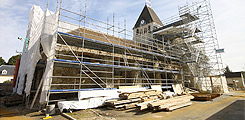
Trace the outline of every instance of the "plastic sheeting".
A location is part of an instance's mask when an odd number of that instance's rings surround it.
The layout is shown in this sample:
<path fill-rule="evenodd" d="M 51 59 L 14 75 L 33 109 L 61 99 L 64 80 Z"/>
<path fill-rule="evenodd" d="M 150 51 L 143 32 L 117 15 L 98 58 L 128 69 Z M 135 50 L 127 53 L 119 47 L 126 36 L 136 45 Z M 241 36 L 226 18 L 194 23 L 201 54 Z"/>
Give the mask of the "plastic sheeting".
<path fill-rule="evenodd" d="M 103 105 L 106 100 L 115 98 L 119 98 L 119 95 L 118 90 L 94 90 L 92 91 L 79 91 L 78 94 L 78 101 L 64 101 L 58 102 L 58 106 L 61 111 L 63 111 L 63 109 L 76 109 L 76 110 L 80 109 L 84 109 L 95 108 Z"/>
<path fill-rule="evenodd" d="M 227 81 L 225 76 L 221 76 L 222 84 L 224 93 L 229 93 L 228 86 L 227 85 Z"/>
<path fill-rule="evenodd" d="M 130 92 L 143 91 L 147 91 L 147 89 L 145 88 L 131 88 L 127 89 L 123 89 L 107 90 L 101 90 L 83 91 L 79 91 L 78 94 L 78 100 L 74 101 L 62 101 L 58 102 L 58 106 L 61 111 L 63 111 L 65 109 L 76 109 L 74 110 L 85 109 L 96 108 L 103 105 L 106 100 L 112 99 L 119 98 L 119 94 L 125 92 Z"/>
<path fill-rule="evenodd" d="M 99 97 L 101 98 L 92 98 L 84 100 L 76 101 L 64 101 L 58 102 L 58 106 L 61 112 L 62 111 L 65 109 L 72 109 L 79 110 L 83 109 L 96 108 L 103 105 L 103 103 L 109 98 L 103 97 Z"/>
<path fill-rule="evenodd" d="M 230 92 L 228 90 L 227 82 L 225 76 L 214 76 L 210 77 L 200 78 L 199 82 L 197 77 L 196 76 L 195 81 L 198 81 L 199 89 L 203 91 L 208 91 L 212 92 L 211 81 L 212 79 L 213 87 L 220 87 L 222 91 L 222 92 L 226 93 Z"/>
<path fill-rule="evenodd" d="M 17 84 L 14 90 L 14 92 L 16 92 L 21 95 L 24 90 L 27 96 L 31 93 L 30 92 L 31 87 L 34 71 L 35 71 L 36 63 L 41 59 L 40 50 L 39 51 L 40 45 L 40 39 L 39 39 L 41 35 L 43 22 L 43 18 L 44 13 L 40 7 L 38 6 L 33 6 L 30 11 L 29 16 L 30 17 L 29 22 L 26 38 L 29 38 L 29 44 L 27 48 L 28 48 L 26 53 L 25 51 L 26 45 L 25 43 L 23 51 L 21 58 L 21 61 L 18 75 Z"/>
<path fill-rule="evenodd" d="M 44 74 L 42 78 L 44 82 L 43 83 L 42 93 L 41 95 L 40 102 L 44 102 L 47 98 L 47 91 L 49 90 L 49 86 L 48 86 L 52 80 L 50 77 L 51 76 L 53 72 L 52 71 L 53 64 L 52 60 L 54 56 L 55 51 L 56 37 L 58 18 L 58 13 L 54 13 L 48 10 L 47 9 L 45 13 L 40 7 L 41 6 L 36 6 L 34 5 L 31 9 L 30 13 L 29 14 L 29 24 L 27 32 L 26 38 L 29 38 L 29 44 L 27 48 L 28 48 L 26 53 L 24 52 L 26 47 L 25 45 L 24 47 L 21 59 L 20 67 L 19 71 L 17 84 L 14 90 L 14 92 L 18 93 L 19 95 L 23 94 L 23 89 L 25 92 L 27 97 L 30 93 L 33 77 L 35 70 L 37 62 L 41 59 L 40 49 L 40 45 L 42 45 L 43 51 L 44 53 L 47 57 L 47 63 L 46 68 Z"/>
<path fill-rule="evenodd" d="M 115 98 L 119 98 L 119 94 L 117 90 L 95 90 L 91 91 L 79 91 L 78 94 L 78 98 L 79 100 L 89 98 L 96 97 L 100 97 Z"/>
<path fill-rule="evenodd" d="M 58 13 L 53 13 L 49 11 L 46 11 L 46 14 L 44 22 L 45 22 L 43 32 L 41 38 L 41 43 L 43 47 L 44 52 L 47 57 L 47 62 L 46 66 L 45 71 L 44 73 L 41 81 L 43 81 L 43 85 L 40 99 L 40 103 L 43 103 L 48 101 L 48 92 L 50 88 L 50 85 L 52 81 L 53 69 L 54 64 L 53 59 L 54 59 L 55 49 L 57 41 L 57 36 L 58 20 Z"/>

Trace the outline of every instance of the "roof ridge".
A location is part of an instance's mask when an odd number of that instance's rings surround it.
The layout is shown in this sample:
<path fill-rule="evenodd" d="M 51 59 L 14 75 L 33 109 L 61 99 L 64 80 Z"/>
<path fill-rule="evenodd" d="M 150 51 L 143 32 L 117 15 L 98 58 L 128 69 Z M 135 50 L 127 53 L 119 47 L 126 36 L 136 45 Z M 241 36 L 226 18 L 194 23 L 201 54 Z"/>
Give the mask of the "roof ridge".
<path fill-rule="evenodd" d="M 9 66 L 14 67 L 16 65 L 0 65 L 3 66 Z"/>

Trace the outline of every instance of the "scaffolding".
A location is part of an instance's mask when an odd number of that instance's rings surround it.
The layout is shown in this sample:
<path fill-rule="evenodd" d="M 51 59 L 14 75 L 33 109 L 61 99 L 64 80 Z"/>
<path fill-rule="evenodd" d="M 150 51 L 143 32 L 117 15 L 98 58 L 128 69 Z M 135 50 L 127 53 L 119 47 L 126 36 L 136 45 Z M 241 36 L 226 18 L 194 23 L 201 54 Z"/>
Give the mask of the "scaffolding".
<path fill-rule="evenodd" d="M 203 91 L 214 91 L 215 87 L 223 88 L 222 81 L 220 76 L 224 73 L 222 70 L 223 66 L 221 56 L 217 50 L 220 50 L 215 29 L 211 8 L 210 2 L 207 0 L 199 2 L 194 2 L 191 4 L 187 3 L 186 5 L 179 7 L 179 14 L 171 17 L 163 21 L 166 25 L 156 30 L 154 30 L 154 34 L 161 35 L 165 40 L 171 42 L 175 47 L 179 47 L 183 49 L 183 54 L 182 61 L 187 64 L 183 64 L 183 72 L 184 82 L 196 88 Z"/>
<path fill-rule="evenodd" d="M 106 23 L 86 16 L 86 4 L 85 7 L 84 13 L 78 13 L 62 8 L 62 3 L 60 3 L 56 36 L 57 41 L 54 47 L 55 51 L 51 60 L 52 75 L 49 76 L 50 82 L 42 84 L 49 91 L 44 95 L 48 97 L 41 101 L 46 103 L 55 101 L 62 99 L 63 95 L 59 95 L 57 94 L 73 93 L 77 93 L 78 91 L 92 89 L 92 90 L 99 89 L 110 89 L 117 88 L 120 86 L 133 86 L 138 85 L 142 87 L 150 87 L 150 85 L 160 85 L 165 89 L 169 89 L 173 83 L 176 83 L 183 80 L 180 74 L 181 66 L 181 56 L 179 48 L 172 48 L 169 46 L 168 54 L 164 54 L 162 50 L 164 47 L 164 41 L 144 36 L 133 36 L 133 32 L 126 30 L 126 21 L 125 19 L 123 27 L 117 26 L 115 23 L 115 16 L 110 24 L 108 19 Z M 48 56 L 42 58 L 44 59 L 44 63 L 39 62 L 37 69 L 45 69 L 45 60 Z M 42 88 L 37 87 L 41 79 L 37 77 L 33 90 Z M 36 76 L 42 76 L 43 73 L 36 71 Z M 34 103 L 38 92 L 36 92 L 33 102 Z M 132 40 L 132 38 L 140 39 L 141 41 Z M 141 42 L 143 41 L 149 41 L 147 42 Z M 45 56 L 43 52 L 42 56 Z"/>
<path fill-rule="evenodd" d="M 55 23 L 51 23 L 47 20 L 47 25 L 53 26 L 52 30 L 56 32 L 48 37 L 54 39 L 55 43 L 51 44 L 51 50 L 55 51 L 49 56 L 45 55 L 45 51 L 40 45 L 40 51 L 42 58 L 37 64 L 35 69 L 33 81 L 31 87 L 31 93 L 28 99 L 33 99 L 31 109 L 36 101 L 39 97 L 41 103 L 48 103 L 64 99 L 75 97 L 79 91 L 88 90 L 99 90 L 114 89 L 120 86 L 139 86 L 148 88 L 152 85 L 161 85 L 163 89 L 170 89 L 172 84 L 177 83 L 181 83 L 185 86 L 190 87 L 195 87 L 200 90 L 207 91 L 222 84 L 221 80 L 214 80 L 213 76 L 221 75 L 222 62 L 220 54 L 215 51 L 219 49 L 210 4 L 207 0 L 179 7 L 179 14 L 162 22 L 166 24 L 156 29 L 149 29 L 149 34 L 145 35 L 141 34 L 137 35 L 130 30 L 126 30 L 126 18 L 121 28 L 120 23 L 116 26 L 115 16 L 114 14 L 111 23 L 108 17 L 106 22 L 94 19 L 87 16 L 86 3 L 84 9 L 77 13 L 67 9 L 62 8 L 62 0 L 56 10 L 57 19 Z M 50 73 L 46 73 L 48 68 Z"/>

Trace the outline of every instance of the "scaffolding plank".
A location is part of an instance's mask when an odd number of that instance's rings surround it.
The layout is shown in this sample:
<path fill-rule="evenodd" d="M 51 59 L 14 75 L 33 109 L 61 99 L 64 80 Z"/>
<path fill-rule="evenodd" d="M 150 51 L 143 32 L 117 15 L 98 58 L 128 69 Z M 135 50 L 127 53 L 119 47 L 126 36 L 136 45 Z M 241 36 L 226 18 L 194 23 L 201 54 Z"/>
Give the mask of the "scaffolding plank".
<path fill-rule="evenodd" d="M 59 32 L 58 32 L 59 34 L 68 36 L 73 37 L 80 39 L 83 39 L 87 41 L 103 45 L 112 46 L 116 47 L 114 48 L 126 49 L 138 52 L 147 54 L 152 55 L 154 55 L 167 58 L 176 60 L 180 60 L 180 59 L 175 57 L 163 55 L 163 54 L 156 53 L 148 51 L 142 50 L 137 49 L 133 48 L 120 45 L 108 43 L 109 42 L 104 42 L 97 40 L 92 39 L 79 36 L 67 33 Z"/>
<path fill-rule="evenodd" d="M 107 67 L 111 67 L 123 69 L 128 69 L 137 70 L 141 70 L 141 69 L 140 67 L 136 67 L 122 66 L 117 65 L 103 64 L 97 63 L 85 62 L 81 62 L 86 65 L 96 66 Z M 141 68 L 146 71 L 158 72 L 162 72 L 173 73 L 178 74 L 181 72 L 177 71 L 161 70 L 157 69 L 145 68 Z M 80 62 L 78 61 L 68 60 L 58 59 L 54 59 L 54 61 L 58 62 L 73 63 L 80 64 Z"/>

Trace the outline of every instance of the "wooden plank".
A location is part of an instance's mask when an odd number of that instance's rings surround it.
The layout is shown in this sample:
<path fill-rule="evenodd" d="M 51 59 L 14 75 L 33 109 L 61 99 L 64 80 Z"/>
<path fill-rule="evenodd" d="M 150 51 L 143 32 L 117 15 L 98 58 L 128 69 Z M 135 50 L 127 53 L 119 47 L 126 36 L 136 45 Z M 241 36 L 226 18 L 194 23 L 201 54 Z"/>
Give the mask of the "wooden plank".
<path fill-rule="evenodd" d="M 194 97 L 190 95 L 182 95 L 184 96 L 179 96 L 167 99 L 163 100 L 158 100 L 160 101 L 153 102 L 149 104 L 148 103 L 148 107 L 152 107 L 153 109 L 154 106 L 158 106 L 163 105 L 169 103 L 175 102 L 188 99 L 193 99 Z"/>
<path fill-rule="evenodd" d="M 152 97 L 143 101 L 145 102 L 137 104 L 136 106 L 137 106 L 139 110 L 143 110 L 148 109 L 148 104 L 151 103 L 159 101 L 161 99 L 166 99 L 166 95 L 164 94 L 160 94 L 155 96 L 150 96 Z"/>
<path fill-rule="evenodd" d="M 182 85 L 183 84 L 173 84 L 172 87 L 175 93 L 175 94 L 180 95 L 184 92 Z"/>
<path fill-rule="evenodd" d="M 149 101 L 137 104 L 136 105 L 140 111 L 147 109 L 148 109 L 148 104 L 156 101 L 160 99 L 156 99 L 156 100 Z"/>
<path fill-rule="evenodd" d="M 166 110 L 170 111 L 180 108 L 191 105 L 192 103 L 193 102 L 189 102 L 185 103 L 175 106 L 167 108 Z"/>
<path fill-rule="evenodd" d="M 211 100 L 211 94 L 205 93 L 192 93 L 190 94 L 194 96 L 194 100 L 207 101 Z"/>
<path fill-rule="evenodd" d="M 106 103 L 114 106 L 122 104 L 130 103 L 135 102 L 139 102 L 143 100 L 140 98 L 135 98 L 137 99 L 132 99 L 124 100 L 114 101 L 108 102 Z"/>
<path fill-rule="evenodd" d="M 160 110 L 169 108 L 175 106 L 179 105 L 190 102 L 190 99 L 186 99 L 188 100 L 183 100 L 176 102 L 169 103 L 167 104 L 161 105 L 155 108 L 154 110 Z"/>
<path fill-rule="evenodd" d="M 132 104 L 127 104 L 125 105 L 125 109 L 129 109 L 134 108 L 137 106 L 135 105 L 139 103 L 130 103 Z"/>
<path fill-rule="evenodd" d="M 160 94 L 163 92 L 160 91 L 152 90 L 150 91 L 141 91 L 130 93 L 123 93 L 119 95 L 120 98 L 125 99 L 129 99 L 142 97 L 147 96 Z"/>
<path fill-rule="evenodd" d="M 139 103 L 138 102 L 134 102 L 136 103 L 125 104 L 114 106 L 116 109 L 128 109 L 135 108 L 137 106 L 135 105 Z"/>

